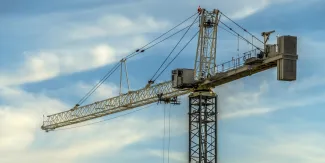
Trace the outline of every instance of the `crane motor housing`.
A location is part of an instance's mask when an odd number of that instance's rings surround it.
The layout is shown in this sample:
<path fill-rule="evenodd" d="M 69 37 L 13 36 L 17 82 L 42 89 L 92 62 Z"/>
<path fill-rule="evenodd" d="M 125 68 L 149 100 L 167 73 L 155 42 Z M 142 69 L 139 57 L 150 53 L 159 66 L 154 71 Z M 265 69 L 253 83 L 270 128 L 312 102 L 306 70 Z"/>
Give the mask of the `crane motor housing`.
<path fill-rule="evenodd" d="M 188 69 L 182 68 L 184 69 L 178 69 L 172 70 L 172 87 L 178 89 L 188 88 L 192 88 L 194 84 L 195 80 L 194 79 L 194 69 Z"/>

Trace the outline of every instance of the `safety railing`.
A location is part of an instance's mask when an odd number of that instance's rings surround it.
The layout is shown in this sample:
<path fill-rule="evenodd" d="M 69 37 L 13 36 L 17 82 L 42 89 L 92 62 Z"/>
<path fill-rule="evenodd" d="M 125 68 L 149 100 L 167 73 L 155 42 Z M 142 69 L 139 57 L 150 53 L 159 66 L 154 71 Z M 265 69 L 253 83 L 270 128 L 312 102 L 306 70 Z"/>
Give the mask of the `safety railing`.
<path fill-rule="evenodd" d="M 223 63 L 216 66 L 216 68 L 215 72 L 218 73 L 225 72 L 231 70 L 236 69 L 244 65 L 245 61 L 250 58 L 255 57 L 257 57 L 257 53 L 258 55 L 261 51 L 259 49 L 256 49 L 243 53 L 243 55 L 239 57 L 235 58 L 233 56 L 232 60 Z"/>

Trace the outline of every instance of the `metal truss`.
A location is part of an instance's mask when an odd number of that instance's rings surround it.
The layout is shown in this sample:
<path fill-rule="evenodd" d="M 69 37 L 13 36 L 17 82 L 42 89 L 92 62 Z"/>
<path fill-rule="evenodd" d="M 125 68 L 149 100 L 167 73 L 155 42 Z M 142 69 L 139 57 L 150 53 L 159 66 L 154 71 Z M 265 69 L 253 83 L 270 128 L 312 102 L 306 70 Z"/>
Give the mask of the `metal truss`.
<path fill-rule="evenodd" d="M 163 98 L 171 98 L 190 93 L 193 90 L 187 89 L 180 90 L 172 88 L 172 84 L 169 80 L 168 82 L 161 83 L 147 88 L 145 88 L 115 97 L 100 101 L 87 105 L 76 108 L 78 109 L 73 109 L 59 113 L 47 116 L 47 119 L 43 123 L 42 129 L 48 131 L 57 128 L 89 120 L 111 114 L 127 110 L 134 108 L 156 102 L 160 99 L 156 96 L 161 93 Z"/>
<path fill-rule="evenodd" d="M 219 10 L 214 10 L 210 12 L 204 9 L 203 8 L 201 12 L 200 23 L 200 29 L 198 39 L 198 43 L 197 47 L 196 58 L 194 67 L 195 69 L 194 71 L 196 80 L 204 79 L 208 77 L 208 75 L 212 75 L 215 73 L 216 59 L 216 50 L 217 32 L 217 28 L 219 21 Z"/>
<path fill-rule="evenodd" d="M 141 106 L 153 103 L 159 101 L 159 97 L 164 99 L 171 98 L 187 94 L 194 91 L 191 89 L 173 89 L 171 81 L 161 83 L 135 91 L 132 91 L 128 93 L 101 101 L 100 101 L 73 109 L 59 113 L 47 116 L 47 119 L 43 123 L 42 129 L 47 131 L 73 124 L 93 119 L 115 113 L 123 111 L 128 110 Z M 244 77 L 269 69 L 277 66 L 277 61 L 285 57 L 285 55 L 280 54 L 268 59 L 266 59 L 262 62 L 254 65 L 245 65 L 243 59 L 242 64 L 230 69 L 221 69 L 214 75 L 198 84 L 202 87 L 212 88 Z M 249 55 L 250 57 L 244 54 L 245 59 L 247 59 L 254 56 Z M 162 93 L 164 96 L 157 96 Z"/>
<path fill-rule="evenodd" d="M 201 92 L 198 94 L 191 94 L 189 97 L 189 163 L 217 163 L 217 97 L 214 93 L 206 92 Z"/>

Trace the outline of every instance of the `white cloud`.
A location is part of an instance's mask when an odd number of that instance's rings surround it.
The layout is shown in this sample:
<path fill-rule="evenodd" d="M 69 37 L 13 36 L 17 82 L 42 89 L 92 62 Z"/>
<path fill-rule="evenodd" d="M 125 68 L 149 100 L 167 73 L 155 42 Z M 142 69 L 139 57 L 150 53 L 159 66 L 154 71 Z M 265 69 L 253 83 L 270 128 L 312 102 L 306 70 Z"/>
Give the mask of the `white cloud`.
<path fill-rule="evenodd" d="M 225 119 L 260 115 L 269 113 L 283 109 L 290 109 L 299 107 L 303 107 L 311 105 L 324 103 L 325 94 L 322 92 L 317 93 L 307 90 L 313 88 L 321 90 L 324 82 L 319 81 L 319 78 L 307 78 L 288 83 L 276 81 L 276 76 L 270 76 L 265 78 L 256 86 L 252 86 L 256 84 L 250 84 L 250 81 L 236 81 L 220 87 L 215 90 L 218 95 L 220 118 Z M 256 76 L 262 76 L 265 74 L 259 74 Z M 250 86 L 246 89 L 244 85 Z"/>
<path fill-rule="evenodd" d="M 240 6 L 240 9 L 236 11 L 232 11 L 234 12 L 230 15 L 231 18 L 236 19 L 242 19 L 251 15 L 252 15 L 257 12 L 263 9 L 268 6 L 273 2 L 271 1 L 265 0 L 259 1 L 255 0 L 251 0 L 251 3 L 247 3 L 245 0 L 245 3 L 242 1 L 243 2 L 236 5 L 238 9 Z"/>
<path fill-rule="evenodd" d="M 74 49 L 66 50 L 42 50 L 38 52 L 32 53 L 26 53 L 25 61 L 21 65 L 17 65 L 15 69 L 7 70 L 0 73 L 7 78 L 1 78 L 0 83 L 2 86 L 11 85 L 17 85 L 25 83 L 40 81 L 53 78 L 60 75 L 69 74 L 96 68 L 104 66 L 118 61 L 122 58 L 127 54 L 125 50 L 120 51 L 108 45 L 100 44 L 89 49 L 81 50 L 72 50 Z"/>
<path fill-rule="evenodd" d="M 100 100 L 104 98 L 112 97 L 117 96 L 119 95 L 120 89 L 117 85 L 110 83 L 108 84 L 103 84 L 95 91 L 94 96 L 95 97 L 90 97 L 93 99 L 90 101 L 97 100 L 95 99 Z M 82 83 L 78 83 L 76 87 L 82 88 L 83 89 L 79 89 L 78 94 L 86 94 L 88 91 L 89 90 L 93 88 L 93 85 L 84 84 Z M 98 83 L 97 81 L 96 83 Z M 123 87 L 122 88 L 123 90 Z"/>
<path fill-rule="evenodd" d="M 60 75 L 83 71 L 100 67 L 120 60 L 122 56 L 144 44 L 146 41 L 146 34 L 158 32 L 160 33 L 171 26 L 171 21 L 166 16 L 175 12 L 170 10 L 164 17 L 165 19 L 157 19 L 153 16 L 148 16 L 147 11 L 158 7 L 157 11 L 151 11 L 157 13 L 161 10 L 165 11 L 170 7 L 157 2 L 142 1 L 138 6 L 137 15 L 130 12 L 135 12 L 133 3 L 128 3 L 125 5 L 119 4 L 115 6 L 102 6 L 95 9 L 61 13 L 48 14 L 32 17 L 28 17 L 22 22 L 36 24 L 49 29 L 47 30 L 43 29 L 42 35 L 43 39 L 49 40 L 54 48 L 47 48 L 39 47 L 34 50 L 25 52 L 23 63 L 15 65 L 13 69 L 7 70 L 2 70 L 0 73 L 8 77 L 0 79 L 0 85 L 16 85 L 50 79 Z M 271 4 L 278 3 L 285 3 L 291 0 L 279 1 L 272 1 L 265 0 L 261 3 L 254 0 L 246 2 L 235 0 L 231 3 L 232 8 L 228 7 L 230 2 L 223 2 L 217 5 L 213 0 L 203 2 L 195 1 L 188 4 L 188 8 L 193 7 L 200 3 L 207 6 L 220 6 L 222 11 L 224 8 L 226 13 L 242 18 L 254 13 L 258 10 L 260 10 Z M 126 12 L 122 14 L 113 13 L 122 8 Z M 85 21 L 78 21 L 77 17 L 85 17 Z M 103 39 L 109 43 L 98 41 Z M 52 26 L 54 22 L 57 26 Z"/>
<path fill-rule="evenodd" d="M 51 99 L 43 94 L 34 94 L 26 92 L 18 88 L 6 87 L 0 87 L 0 94 L 1 103 L 0 108 L 0 162 L 8 163 L 25 162 L 60 162 L 64 163 L 73 162 L 80 158 L 90 158 L 95 155 L 115 155 L 129 145 L 145 140 L 158 138 L 162 136 L 162 121 L 143 118 L 128 118 L 110 122 L 104 125 L 99 125 L 45 134 L 40 128 L 42 115 L 61 111 L 68 108 L 67 104 L 55 99 Z M 0 85 L 13 85 L 48 79 L 60 75 L 91 69 L 115 62 L 126 52 L 144 42 L 145 38 L 141 36 L 131 38 L 131 44 L 127 47 L 123 43 L 116 46 L 105 43 L 97 43 L 93 45 L 84 47 L 80 45 L 73 48 L 63 48 L 59 50 L 44 50 L 26 53 L 26 60 L 14 69 L 0 72 L 5 77 L 0 79 Z M 321 94 L 316 98 L 312 96 L 303 99 L 299 98 L 293 99 L 283 102 L 284 98 L 292 96 L 293 92 L 282 92 L 281 96 L 264 101 L 268 94 L 276 88 L 283 88 L 265 81 L 257 90 L 247 92 L 243 84 L 234 83 L 223 88 L 224 93 L 220 92 L 221 109 L 223 118 L 232 118 L 263 114 L 281 109 L 318 103 L 322 102 L 325 96 Z M 318 146 L 320 142 L 324 142 L 322 134 L 313 135 L 307 134 L 293 140 L 295 135 L 289 135 L 280 140 L 273 142 L 265 142 L 261 147 L 266 148 L 269 155 L 279 156 L 283 155 L 293 158 L 297 153 L 306 162 L 316 163 L 325 161 L 319 157 L 325 153 Z M 144 26 L 149 25 L 148 31 L 154 32 L 161 29 L 160 25 L 150 20 L 145 20 L 142 16 L 135 20 L 141 22 L 133 24 L 133 19 L 122 18 L 122 24 L 125 28 L 125 33 L 121 33 L 117 27 L 112 27 L 110 31 L 105 31 L 105 25 L 110 25 L 114 17 L 107 17 L 97 21 L 95 25 L 87 24 L 80 28 L 72 28 L 76 32 L 65 35 L 74 40 L 96 38 L 100 36 L 131 35 L 136 28 L 142 34 L 147 32 Z M 117 94 L 118 87 L 111 85 L 105 85 L 96 93 L 94 98 L 102 99 Z M 79 95 L 88 90 L 89 86 L 79 82 L 71 92 Z M 172 122 L 175 136 L 186 131 L 176 124 L 184 119 L 178 119 Z M 258 6 L 241 11 L 240 16 L 252 14 L 262 7 Z M 182 161 L 184 156 L 182 153 L 171 153 L 171 159 Z M 279 148 L 288 149 L 288 151 L 279 154 Z M 162 152 L 152 151 L 151 155 L 157 155 Z M 306 140 L 317 140 L 317 142 L 306 142 Z M 241 7 L 240 3 L 233 3 Z M 139 25 L 132 29 L 132 25 Z M 296 142 L 302 142 L 299 146 Z M 302 153 L 307 153 L 310 157 Z M 273 105 L 275 100 L 277 104 Z"/>
<path fill-rule="evenodd" d="M 40 94 L 28 93 L 19 88 L 8 87 L 0 89 L 0 99 L 4 101 L 0 106 L 0 162 L 8 163 L 12 163 L 24 161 L 31 162 L 47 162 L 52 163 L 60 161 L 64 163 L 75 162 L 79 159 L 85 158 L 85 159 L 100 155 L 103 156 L 112 156 L 116 155 L 127 146 L 147 140 L 162 138 L 162 132 L 164 127 L 162 119 L 153 119 L 149 117 L 139 117 L 135 116 L 119 118 L 115 120 L 100 124 L 68 130 L 46 133 L 40 129 L 42 121 L 42 115 L 61 111 L 67 108 L 67 105 L 55 99 L 45 96 L 46 92 Z M 171 119 L 172 126 L 171 130 L 173 131 L 171 136 L 177 136 L 186 132 L 182 127 L 181 119 Z M 97 92 L 93 95 L 99 97 L 117 93 L 112 89 L 108 89 L 103 92 Z M 84 90 L 90 86 L 83 84 L 78 84 L 75 90 Z M 110 85 L 102 85 L 106 88 L 115 87 Z M 37 144 L 42 144 L 38 148 Z"/>
<path fill-rule="evenodd" d="M 179 162 L 184 163 L 188 161 L 187 154 L 183 152 L 169 151 L 169 160 L 172 162 Z M 168 153 L 167 149 L 164 153 L 165 153 L 165 157 L 163 153 L 163 150 L 148 150 L 148 154 L 149 153 L 154 156 L 162 158 L 166 157 L 165 158 L 165 159 L 167 163 L 168 157 Z"/>
<path fill-rule="evenodd" d="M 300 40 L 301 45 L 299 52 L 299 58 L 297 66 L 297 80 L 290 82 L 276 81 L 276 71 L 272 71 L 272 75 L 267 75 L 264 73 L 257 74 L 249 78 L 249 81 L 242 80 L 233 82 L 217 88 L 216 91 L 219 95 L 219 100 L 220 118 L 235 118 L 248 116 L 265 114 L 284 109 L 289 109 L 299 107 L 305 107 L 311 105 L 321 104 L 324 103 L 325 94 L 323 93 L 325 82 L 323 71 L 319 71 L 322 64 L 321 48 L 324 43 L 315 41 L 310 37 L 301 37 Z"/>
<path fill-rule="evenodd" d="M 91 126 L 91 128 L 60 131 L 60 132 L 44 134 L 34 131 L 30 131 L 28 135 L 24 135 L 26 133 L 15 133 L 18 134 L 22 134 L 19 138 L 15 139 L 14 135 L 10 135 L 14 141 L 10 144 L 3 144 L 7 146 L 0 146 L 1 151 L 3 151 L 0 155 L 0 161 L 8 163 L 20 162 L 23 160 L 38 162 L 46 161 L 47 162 L 55 162 L 59 161 L 68 162 L 74 162 L 79 159 L 100 155 L 112 156 L 127 146 L 147 139 L 160 136 L 160 132 L 156 132 L 161 130 L 161 125 L 160 121 L 153 121 L 149 124 L 143 119 L 119 119 L 118 122 L 111 122 L 104 125 Z M 39 149 L 34 149 L 27 146 L 21 146 L 26 144 L 25 137 L 29 138 L 31 135 L 34 139 L 28 141 L 29 145 L 38 142 L 44 138 L 44 143 L 48 143 L 44 148 L 44 146 Z M 18 150 L 13 151 L 9 149 L 16 146 L 22 147 Z M 8 140 L 1 135 L 1 140 Z M 17 130 L 20 129 L 14 126 L 10 126 Z M 63 146 L 57 143 L 63 143 Z M 155 132 L 151 132 L 154 128 Z M 26 113 L 24 116 L 28 116 Z M 117 131 L 116 128 L 120 128 Z M 22 144 L 18 143 L 25 142 Z M 38 136 L 35 134 L 38 133 Z M 56 146 L 60 145 L 60 147 Z"/>
<path fill-rule="evenodd" d="M 289 91 L 296 92 L 300 92 L 305 91 L 312 88 L 323 86 L 325 85 L 325 78 L 324 76 L 320 74 L 321 75 L 316 75 L 304 78 L 303 78 L 298 82 L 293 83 L 289 88 Z"/>
<path fill-rule="evenodd" d="M 137 6 L 137 9 L 140 9 L 148 13 L 157 14 L 160 16 L 165 17 L 169 19 L 172 17 L 177 17 L 177 15 L 190 15 L 187 13 L 192 13 L 196 12 L 197 7 L 201 5 L 201 8 L 206 8 L 207 10 L 218 9 L 225 13 L 227 15 L 235 19 L 242 19 L 254 14 L 262 10 L 271 5 L 276 4 L 288 3 L 293 2 L 297 3 L 298 2 L 304 2 L 301 0 L 247 0 L 243 1 L 239 0 L 217 1 L 213 0 L 194 0 L 188 1 L 184 0 L 176 1 L 169 0 L 161 2 L 162 1 L 154 1 L 147 0 L 139 2 L 132 3 L 119 6 L 117 9 L 124 8 L 132 12 L 136 12 L 133 6 Z M 183 13 L 179 12 L 183 10 Z"/>
<path fill-rule="evenodd" d="M 143 45 L 147 42 L 146 35 L 155 32 L 163 30 L 169 25 L 167 21 L 158 20 L 150 16 L 141 15 L 137 17 L 133 18 L 129 16 L 114 14 L 103 14 L 98 19 L 86 21 L 83 23 L 78 23 L 77 21 L 65 20 L 58 21 L 54 30 L 44 31 L 45 39 L 53 39 L 66 44 L 53 48 L 46 48 L 40 47 L 36 50 L 24 52 L 22 57 L 24 60 L 20 63 L 15 64 L 13 69 L 3 70 L 0 71 L 1 74 L 7 78 L 0 78 L 0 85 L 16 85 L 50 79 L 57 76 L 67 74 L 88 70 L 101 67 L 118 61 L 131 52 Z M 49 17 L 43 17 L 39 21 L 45 19 L 49 19 L 56 16 L 60 17 L 59 13 L 58 15 L 49 15 Z M 52 33 L 52 37 L 47 36 L 46 33 Z M 53 44 L 57 45 L 58 43 Z"/>
<path fill-rule="evenodd" d="M 35 132 L 40 129 L 42 119 L 42 113 L 47 113 L 60 110 L 60 108 L 64 108 L 65 105 L 56 100 L 52 99 L 40 94 L 38 95 L 30 94 L 16 88 L 0 88 L 0 99 L 4 101 L 0 107 L 0 122 L 1 126 L 0 131 L 0 149 L 1 153 L 15 151 L 22 151 L 25 149 L 35 141 Z"/>
<path fill-rule="evenodd" d="M 225 14 L 233 19 L 243 19 L 256 13 L 262 10 L 271 5 L 285 3 L 301 1 L 302 0 L 247 0 L 243 1 L 237 0 L 221 1 L 221 2 L 210 0 L 212 1 L 202 1 L 196 0 L 193 4 L 201 5 L 201 7 L 205 7 L 209 9 L 212 7 L 216 8 L 223 12 Z"/>
<path fill-rule="evenodd" d="M 76 98 L 76 100 L 81 100 L 84 96 L 88 94 L 89 91 L 93 90 L 93 89 L 98 83 L 98 81 L 90 83 L 80 82 L 81 81 L 74 83 L 58 89 L 52 90 L 47 90 L 45 89 L 41 91 L 42 93 L 52 97 L 56 97 L 61 99 L 70 98 Z M 100 101 L 105 99 L 114 97 L 119 95 L 120 89 L 121 88 L 113 83 L 106 83 L 104 82 L 87 98 L 83 104 L 91 103 L 95 101 Z M 126 89 L 124 84 L 122 87 L 122 93 L 126 93 Z M 63 108 L 67 110 L 69 109 L 67 108 Z M 70 106 L 69 108 L 73 107 L 74 106 Z M 75 103 L 79 101 L 74 101 Z"/>
<path fill-rule="evenodd" d="M 154 18 L 149 16 L 142 15 L 134 19 L 129 18 L 121 15 L 115 14 L 109 14 L 111 15 L 106 15 L 100 18 L 94 22 L 92 21 L 84 23 L 78 23 L 71 25 L 70 30 L 69 28 L 68 38 L 75 39 L 89 39 L 95 37 L 121 37 L 125 36 L 140 35 L 160 31 L 166 29 L 166 27 L 170 26 L 169 22 L 165 21 L 158 21 Z"/>
<path fill-rule="evenodd" d="M 307 162 L 314 163 L 321 163 L 325 161 L 323 155 L 325 154 L 325 150 L 323 148 L 324 144 L 325 136 L 324 132 L 320 130 L 318 131 L 308 129 L 309 127 L 317 125 L 322 127 L 323 123 L 311 123 L 304 121 L 296 122 L 298 121 L 288 121 L 287 123 L 283 123 L 276 125 L 267 125 L 262 127 L 263 129 L 253 132 L 257 135 L 248 135 L 242 134 L 237 132 L 224 135 L 227 137 L 225 141 L 227 142 L 231 140 L 235 141 L 238 144 L 235 144 L 242 147 L 238 150 L 233 153 L 236 156 L 237 152 L 241 152 L 245 155 L 240 158 L 236 157 L 230 157 L 222 162 L 229 162 L 238 163 L 242 162 L 247 163 L 249 162 L 254 163 L 261 162 L 270 163 L 274 162 L 281 163 L 303 163 Z M 233 148 L 237 148 L 234 145 Z M 257 127 L 255 126 L 249 126 L 252 127 Z"/>
<path fill-rule="evenodd" d="M 8 110 L 11 108 L 3 107 L 0 110 L 0 119 L 1 117 L 0 124 L 0 151 L 13 151 L 22 150 L 26 148 L 34 139 L 34 128 L 33 123 L 34 125 L 34 119 L 29 116 L 31 115 L 27 112 L 13 111 Z"/>
<path fill-rule="evenodd" d="M 216 93 L 219 95 L 218 98 L 219 105 L 218 105 L 221 118 L 230 118 L 246 116 L 257 114 L 266 113 L 270 110 L 268 108 L 262 107 L 261 102 L 261 96 L 265 95 L 268 91 L 269 86 L 267 82 L 266 81 L 262 82 L 260 86 L 256 87 L 251 90 L 249 90 L 243 87 L 244 83 L 240 81 L 235 81 L 235 83 L 230 83 L 226 85 L 216 88 Z M 257 88 L 259 89 L 257 91 L 256 88 Z"/>
<path fill-rule="evenodd" d="M 318 94 L 314 95 L 310 94 L 306 94 L 298 97 L 294 97 L 295 93 L 294 92 L 292 93 L 285 93 L 280 96 L 273 98 L 269 98 L 271 97 L 266 94 L 260 95 L 257 97 L 260 102 L 254 103 L 255 102 L 251 100 L 245 101 L 248 99 L 241 99 L 244 101 L 240 101 L 240 96 L 234 96 L 234 98 L 238 98 L 238 104 L 236 105 L 232 105 L 228 100 L 224 102 L 223 101 L 219 102 L 221 103 L 219 107 L 221 109 L 221 113 L 220 117 L 223 119 L 243 117 L 247 117 L 248 116 L 265 114 L 269 113 L 283 109 L 290 109 L 298 107 L 303 107 L 315 104 L 319 104 L 324 103 L 325 94 L 323 93 Z M 292 96 L 293 98 L 289 99 L 283 97 L 289 97 Z M 252 102 L 249 104 L 245 104 L 245 102 Z M 247 93 L 248 95 L 251 93 Z"/>

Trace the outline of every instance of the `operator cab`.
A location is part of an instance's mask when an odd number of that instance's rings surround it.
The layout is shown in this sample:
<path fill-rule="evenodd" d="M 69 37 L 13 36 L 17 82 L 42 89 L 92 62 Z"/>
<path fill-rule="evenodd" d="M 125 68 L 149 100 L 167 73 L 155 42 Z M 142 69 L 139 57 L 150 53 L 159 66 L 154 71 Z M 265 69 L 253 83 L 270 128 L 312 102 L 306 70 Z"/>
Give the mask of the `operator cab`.
<path fill-rule="evenodd" d="M 177 89 L 192 88 L 193 88 L 195 80 L 194 79 L 194 70 L 192 69 L 186 69 L 182 68 L 184 69 L 178 69 L 172 70 L 172 87 Z"/>

